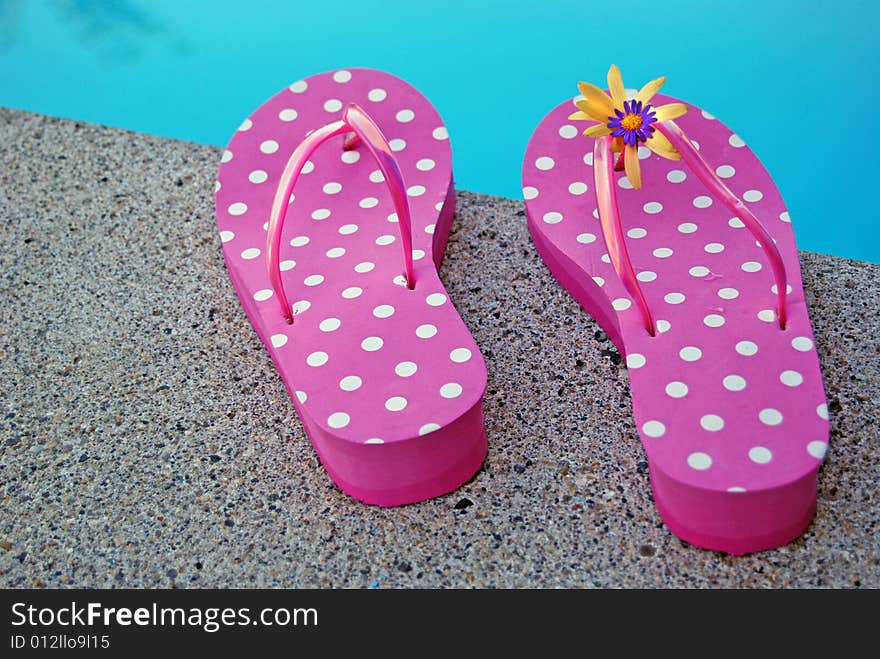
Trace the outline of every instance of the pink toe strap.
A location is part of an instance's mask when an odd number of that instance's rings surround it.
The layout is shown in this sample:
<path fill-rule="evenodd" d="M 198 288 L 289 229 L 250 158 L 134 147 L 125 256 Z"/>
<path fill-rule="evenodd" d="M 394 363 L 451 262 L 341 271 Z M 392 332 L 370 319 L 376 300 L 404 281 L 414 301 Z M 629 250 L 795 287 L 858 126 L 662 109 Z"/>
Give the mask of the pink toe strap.
<path fill-rule="evenodd" d="M 612 137 L 598 137 L 594 147 L 594 177 L 600 223 L 611 263 L 639 310 L 645 327 L 651 336 L 655 336 L 655 323 L 650 309 L 637 277 L 626 247 L 625 237 L 618 210 L 616 187 L 613 180 L 614 164 L 611 149 Z M 783 260 L 773 239 L 756 217 L 745 205 L 718 177 L 693 144 L 674 121 L 656 122 L 655 128 L 668 138 L 683 160 L 710 192 L 741 220 L 759 243 L 773 271 L 777 289 L 779 326 L 784 329 L 786 324 L 787 312 L 786 308 L 787 278 Z"/>
<path fill-rule="evenodd" d="M 266 248 L 268 276 L 273 290 L 281 306 L 282 313 L 289 324 L 293 322 L 293 314 L 283 284 L 280 267 L 281 233 L 294 187 L 310 155 L 322 144 L 333 137 L 352 132 L 355 137 L 345 139 L 344 149 L 354 148 L 358 141 L 362 141 L 375 159 L 389 189 L 398 219 L 398 226 L 404 253 L 405 273 L 408 288 L 413 289 L 415 285 L 412 251 L 412 234 L 409 204 L 403 179 L 388 142 L 376 124 L 362 108 L 353 103 L 346 107 L 342 119 L 314 130 L 294 149 L 282 173 L 275 195 L 267 230 Z"/>

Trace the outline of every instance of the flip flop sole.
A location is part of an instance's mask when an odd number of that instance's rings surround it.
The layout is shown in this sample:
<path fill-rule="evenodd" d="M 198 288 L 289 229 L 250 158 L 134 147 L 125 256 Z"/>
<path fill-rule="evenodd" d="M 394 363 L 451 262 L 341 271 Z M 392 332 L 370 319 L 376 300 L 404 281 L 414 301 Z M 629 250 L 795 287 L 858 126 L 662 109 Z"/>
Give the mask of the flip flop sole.
<path fill-rule="evenodd" d="M 815 509 L 816 473 L 828 448 L 827 405 L 801 282 L 798 257 L 788 214 L 772 179 L 746 145 L 715 118 L 693 106 L 678 122 L 733 191 L 748 203 L 776 241 L 783 256 L 790 283 L 788 325 L 783 331 L 775 321 L 773 281 L 756 240 L 678 161 L 667 161 L 642 149 L 643 189 L 633 190 L 624 176 L 616 180 L 628 250 L 660 331 L 652 338 L 645 329 L 638 311 L 612 268 L 603 242 L 593 187 L 592 140 L 585 139 L 567 118 L 574 106 L 565 102 L 549 113 L 536 130 L 527 150 L 522 176 L 530 231 L 540 254 L 562 286 L 596 319 L 625 356 L 630 373 L 634 415 L 648 457 L 657 507 L 671 531 L 698 546 L 741 554 L 785 544 L 804 530 Z M 657 104 L 676 100 L 658 95 Z"/>

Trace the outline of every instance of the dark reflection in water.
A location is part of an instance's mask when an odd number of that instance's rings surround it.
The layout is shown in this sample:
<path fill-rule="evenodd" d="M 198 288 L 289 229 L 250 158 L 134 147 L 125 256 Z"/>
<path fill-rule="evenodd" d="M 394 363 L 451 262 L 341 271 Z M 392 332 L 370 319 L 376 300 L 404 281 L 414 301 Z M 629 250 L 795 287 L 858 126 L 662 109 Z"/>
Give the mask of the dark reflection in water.
<path fill-rule="evenodd" d="M 106 61 L 130 63 L 140 58 L 147 49 L 160 45 L 180 55 L 186 55 L 189 49 L 185 40 L 156 17 L 150 14 L 150 3 L 131 0 L 43 0 L 43 4 L 78 40 L 82 48 L 93 51 Z M 26 0 L 0 0 L 0 49 L 7 50 L 16 43 L 19 32 L 25 29 L 23 25 Z"/>

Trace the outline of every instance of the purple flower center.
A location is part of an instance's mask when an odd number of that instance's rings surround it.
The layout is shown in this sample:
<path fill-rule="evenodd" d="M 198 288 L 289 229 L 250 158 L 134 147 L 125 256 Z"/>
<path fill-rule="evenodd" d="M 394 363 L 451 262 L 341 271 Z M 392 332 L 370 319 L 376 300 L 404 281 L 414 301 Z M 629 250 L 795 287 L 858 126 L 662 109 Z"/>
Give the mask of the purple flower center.
<path fill-rule="evenodd" d="M 622 112 L 619 108 L 614 110 L 616 116 L 608 117 L 609 121 L 606 125 L 612 132 L 612 137 L 622 137 L 625 144 L 631 146 L 635 146 L 640 142 L 645 142 L 653 133 L 655 128 L 651 125 L 657 121 L 652 106 L 643 104 L 640 100 L 624 101 L 624 108 Z"/>

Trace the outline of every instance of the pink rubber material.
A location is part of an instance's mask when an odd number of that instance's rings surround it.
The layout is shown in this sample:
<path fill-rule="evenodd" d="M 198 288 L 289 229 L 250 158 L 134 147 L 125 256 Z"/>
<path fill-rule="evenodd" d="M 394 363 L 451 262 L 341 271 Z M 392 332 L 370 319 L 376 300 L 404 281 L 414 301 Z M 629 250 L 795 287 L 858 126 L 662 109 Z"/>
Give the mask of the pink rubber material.
<path fill-rule="evenodd" d="M 437 275 L 454 214 L 451 157 L 447 132 L 434 107 L 408 83 L 386 73 L 367 69 L 353 69 L 316 75 L 294 83 L 261 105 L 233 135 L 220 164 L 216 195 L 217 219 L 227 268 L 241 303 L 276 365 L 326 471 L 343 491 L 365 502 L 386 506 L 406 504 L 448 493 L 473 477 L 488 452 L 481 408 L 486 379 L 485 364 L 475 342 L 451 302 Z M 387 138 L 388 156 L 399 170 L 411 214 L 413 289 L 409 288 L 400 246 L 399 217 L 383 169 L 376 161 L 374 149 L 382 150 L 382 140 L 361 131 L 361 140 L 344 140 L 346 129 L 333 125 L 351 103 L 362 106 Z M 279 195 L 298 178 L 280 234 L 278 263 L 284 291 L 292 297 L 293 324 L 284 316 L 270 278 L 265 246 L 272 207 L 287 162 L 309 133 L 326 127 L 336 137 L 292 168 Z M 317 146 L 321 133 L 308 146 Z"/>
<path fill-rule="evenodd" d="M 661 515 L 671 531 L 697 546 L 738 554 L 780 546 L 801 534 L 814 515 L 817 471 L 828 448 L 828 415 L 818 358 L 803 293 L 797 250 L 787 210 L 770 176 L 742 140 L 712 116 L 693 106 L 677 122 L 731 192 L 763 223 L 778 248 L 790 287 L 786 300 L 788 316 L 785 329 L 780 328 L 773 269 L 743 220 L 714 198 L 702 179 L 682 161 L 668 161 L 640 148 L 643 188 L 634 191 L 623 174 L 616 178 L 622 231 L 637 280 L 655 317 L 656 336 L 649 335 L 637 304 L 615 271 L 602 236 L 594 179 L 594 146 L 567 117 L 573 104 L 566 101 L 548 114 L 534 132 L 524 160 L 523 179 L 529 227 L 537 249 L 557 279 L 602 326 L 626 358 L 630 376 L 635 421 L 649 461 L 654 497 Z M 677 100 L 657 95 L 656 105 Z"/>

